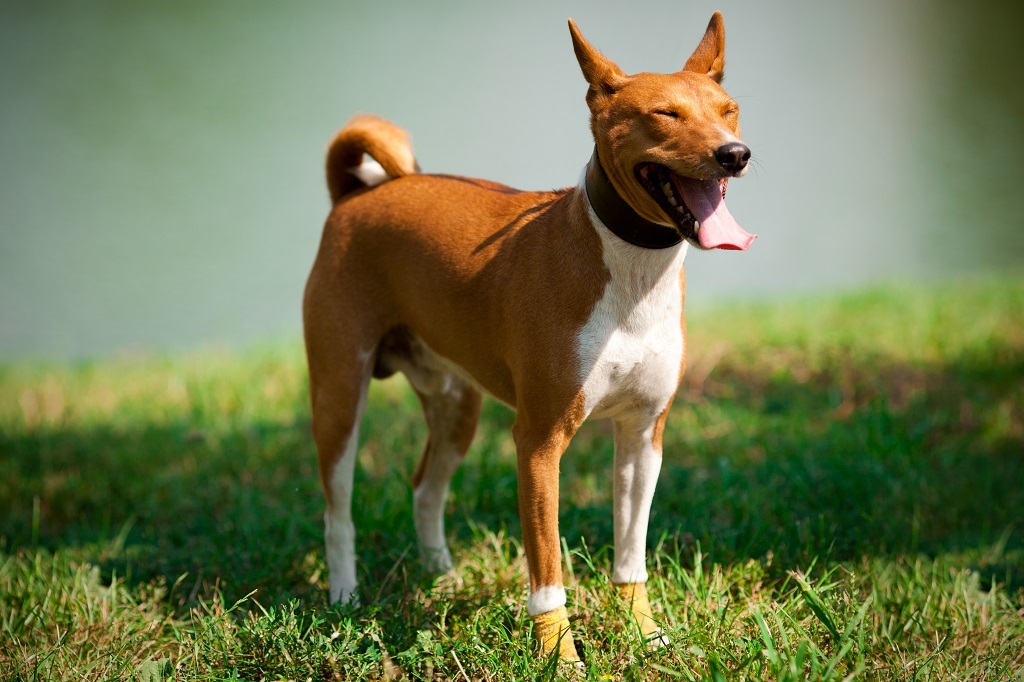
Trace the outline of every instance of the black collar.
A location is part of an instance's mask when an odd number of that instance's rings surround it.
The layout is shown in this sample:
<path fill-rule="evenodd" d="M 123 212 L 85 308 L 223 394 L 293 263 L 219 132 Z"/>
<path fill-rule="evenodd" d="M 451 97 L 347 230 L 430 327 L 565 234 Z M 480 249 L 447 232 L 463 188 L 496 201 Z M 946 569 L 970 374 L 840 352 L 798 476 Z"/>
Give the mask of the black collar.
<path fill-rule="evenodd" d="M 596 147 L 586 169 L 585 178 L 586 194 L 592 208 L 600 220 L 612 233 L 631 244 L 648 249 L 662 249 L 677 245 L 683 240 L 677 229 L 649 221 L 639 215 L 617 192 L 611 183 L 601 164 Z"/>

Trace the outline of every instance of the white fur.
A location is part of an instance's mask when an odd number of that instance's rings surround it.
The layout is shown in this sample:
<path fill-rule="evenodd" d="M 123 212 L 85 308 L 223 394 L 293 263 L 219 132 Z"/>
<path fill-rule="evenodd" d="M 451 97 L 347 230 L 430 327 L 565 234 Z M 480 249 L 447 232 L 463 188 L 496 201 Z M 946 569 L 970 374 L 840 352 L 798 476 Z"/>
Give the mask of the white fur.
<path fill-rule="evenodd" d="M 445 458 L 445 474 L 424 479 L 420 486 L 414 492 L 414 522 L 417 534 L 421 560 L 426 570 L 441 573 L 448 571 L 453 567 L 453 560 L 448 547 L 444 527 L 444 509 L 449 487 L 450 477 L 458 463 L 458 459 Z M 441 453 L 435 453 L 434 457 L 439 457 Z M 450 461 L 454 466 L 447 466 Z"/>
<path fill-rule="evenodd" d="M 527 612 L 531 617 L 546 613 L 565 605 L 566 601 L 565 589 L 561 586 L 546 586 L 538 589 L 530 594 L 527 605 Z"/>
<path fill-rule="evenodd" d="M 611 276 L 604 292 L 577 338 L 586 414 L 590 417 L 615 419 L 614 506 L 615 554 L 612 579 L 614 583 L 641 583 L 647 580 L 645 560 L 646 537 L 652 500 L 661 465 L 661 453 L 653 445 L 654 424 L 677 390 L 685 350 L 681 322 L 683 302 L 680 275 L 687 249 L 686 242 L 664 249 L 645 249 L 630 244 L 613 235 L 590 208 L 589 217 L 601 239 L 604 262 Z"/>
<path fill-rule="evenodd" d="M 357 583 L 355 564 L 355 531 L 351 513 L 351 505 L 356 447 L 358 440 L 358 426 L 356 426 L 345 448 L 345 452 L 336 464 L 331 479 L 331 489 L 333 503 L 325 513 L 325 541 L 327 561 L 329 569 L 329 593 L 331 603 L 340 601 L 344 603 L 354 599 Z"/>
<path fill-rule="evenodd" d="M 586 415 L 601 418 L 640 413 L 655 418 L 662 412 L 677 389 L 684 348 L 681 321 L 683 303 L 680 276 L 687 249 L 687 242 L 664 249 L 646 249 L 629 244 L 610 232 L 591 209 L 590 218 L 601 238 L 604 262 L 611 275 L 604 292 L 577 338 Z"/>
<path fill-rule="evenodd" d="M 373 187 L 385 182 L 391 178 L 379 163 L 375 160 L 371 158 L 367 158 L 358 166 L 348 169 L 349 172 L 360 180 L 369 187 Z"/>
<path fill-rule="evenodd" d="M 651 505 L 662 460 L 661 453 L 655 450 L 652 443 L 653 424 L 646 420 L 635 421 L 620 420 L 615 423 L 615 449 L 613 483 L 614 535 L 614 557 L 612 582 L 616 584 L 646 582 L 648 578 L 646 567 L 646 540 Z"/>
<path fill-rule="evenodd" d="M 452 566 L 452 560 L 448 549 L 444 528 L 444 511 L 451 477 L 461 461 L 461 457 L 457 453 L 443 446 L 435 448 L 426 472 L 418 487 L 414 491 L 414 520 L 421 556 L 428 570 L 448 571 Z"/>

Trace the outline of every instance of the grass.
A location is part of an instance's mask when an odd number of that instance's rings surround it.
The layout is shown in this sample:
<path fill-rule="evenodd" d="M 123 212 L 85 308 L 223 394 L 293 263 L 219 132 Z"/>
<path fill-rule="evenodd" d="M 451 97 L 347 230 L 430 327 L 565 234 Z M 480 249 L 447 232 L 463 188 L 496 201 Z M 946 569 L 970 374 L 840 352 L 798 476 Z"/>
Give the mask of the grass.
<path fill-rule="evenodd" d="M 665 460 L 650 526 L 651 594 L 672 646 L 646 652 L 609 583 L 611 553 L 610 430 L 600 422 L 583 429 L 563 461 L 561 525 L 573 626 L 591 679 L 774 680 L 1024 680 L 1024 275 L 936 286 L 892 287 L 781 304 L 735 305 L 690 315 L 690 365 L 665 436 Z M 297 342 L 260 350 L 56 365 L 0 366 L 0 678 L 12 680 L 325 679 L 525 680 L 556 677 L 559 672 L 530 646 L 524 557 L 519 538 L 511 412 L 487 402 L 473 450 L 453 481 L 448 517 L 457 572 L 436 579 L 422 573 L 415 558 L 409 479 L 426 435 L 415 398 L 400 380 L 376 384 L 370 396 L 357 475 L 356 513 L 363 608 L 327 607 L 319 493 L 301 348 Z"/>

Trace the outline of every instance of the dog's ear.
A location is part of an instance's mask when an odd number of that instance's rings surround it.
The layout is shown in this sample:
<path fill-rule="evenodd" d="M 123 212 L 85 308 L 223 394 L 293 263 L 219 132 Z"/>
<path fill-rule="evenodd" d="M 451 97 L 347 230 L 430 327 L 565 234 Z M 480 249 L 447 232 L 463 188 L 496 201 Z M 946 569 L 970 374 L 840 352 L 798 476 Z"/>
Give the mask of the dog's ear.
<path fill-rule="evenodd" d="M 705 74 L 720 84 L 724 78 L 725 56 L 725 35 L 723 18 L 720 12 L 716 11 L 712 16 L 704 36 L 695 50 L 684 65 L 683 70 Z"/>
<path fill-rule="evenodd" d="M 607 58 L 583 38 L 577 26 L 573 20 L 569 18 L 568 23 L 575 53 L 584 77 L 591 86 L 587 96 L 588 104 L 595 98 L 611 95 L 625 83 L 628 77 L 614 62 Z"/>

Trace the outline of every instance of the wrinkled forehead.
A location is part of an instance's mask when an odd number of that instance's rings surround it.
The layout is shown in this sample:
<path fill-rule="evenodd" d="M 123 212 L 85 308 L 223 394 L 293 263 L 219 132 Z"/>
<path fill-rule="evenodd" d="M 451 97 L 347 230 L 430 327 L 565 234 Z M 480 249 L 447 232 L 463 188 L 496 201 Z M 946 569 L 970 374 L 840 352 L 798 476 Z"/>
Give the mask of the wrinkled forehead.
<path fill-rule="evenodd" d="M 731 98 L 721 86 L 705 75 L 682 71 L 673 74 L 639 73 L 631 76 L 628 83 L 621 90 L 619 95 L 632 101 L 641 108 L 670 105 L 701 108 L 706 107 L 716 111 L 722 106 L 731 102 Z"/>

